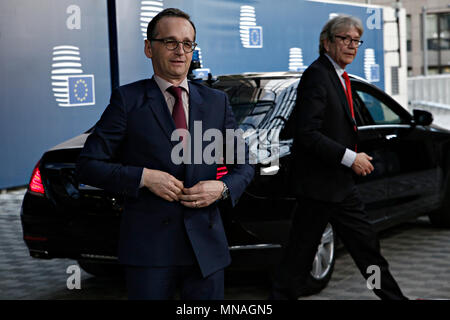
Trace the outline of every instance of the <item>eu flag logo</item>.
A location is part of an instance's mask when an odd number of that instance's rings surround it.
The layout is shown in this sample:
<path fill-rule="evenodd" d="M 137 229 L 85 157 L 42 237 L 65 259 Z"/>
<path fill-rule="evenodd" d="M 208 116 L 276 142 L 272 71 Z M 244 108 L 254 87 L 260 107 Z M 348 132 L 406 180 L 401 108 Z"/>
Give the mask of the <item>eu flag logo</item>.
<path fill-rule="evenodd" d="M 380 81 L 379 69 L 380 69 L 378 64 L 374 64 L 370 66 L 370 81 L 372 82 L 376 82 Z"/>
<path fill-rule="evenodd" d="M 249 34 L 249 47 L 252 48 L 262 48 L 263 46 L 263 31 L 261 26 L 253 26 L 248 28 Z"/>
<path fill-rule="evenodd" d="M 69 100 L 69 106 L 95 105 L 94 79 L 94 75 L 81 75 L 79 76 L 68 76 Z"/>

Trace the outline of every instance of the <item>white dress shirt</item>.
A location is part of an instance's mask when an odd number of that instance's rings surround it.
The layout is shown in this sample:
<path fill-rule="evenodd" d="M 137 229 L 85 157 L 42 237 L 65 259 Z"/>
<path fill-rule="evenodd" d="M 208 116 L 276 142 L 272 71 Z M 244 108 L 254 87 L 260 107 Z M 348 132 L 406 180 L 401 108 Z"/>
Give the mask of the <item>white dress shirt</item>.
<path fill-rule="evenodd" d="M 354 151 L 347 148 L 346 149 L 346 150 L 343 157 L 340 163 L 348 167 L 351 167 L 355 160 L 357 155 Z M 346 88 L 345 81 L 342 76 L 345 70 L 338 65 L 329 55 L 325 54 L 326 57 L 330 60 L 334 67 L 337 75 L 341 82 L 344 88 Z"/>

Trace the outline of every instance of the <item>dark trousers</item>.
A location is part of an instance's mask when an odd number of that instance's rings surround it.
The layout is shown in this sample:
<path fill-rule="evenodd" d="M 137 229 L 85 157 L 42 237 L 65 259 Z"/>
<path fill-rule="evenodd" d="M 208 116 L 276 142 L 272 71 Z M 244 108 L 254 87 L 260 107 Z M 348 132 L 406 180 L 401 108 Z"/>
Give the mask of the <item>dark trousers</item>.
<path fill-rule="evenodd" d="M 129 300 L 173 300 L 177 289 L 180 289 L 180 298 L 183 300 L 220 300 L 224 299 L 224 269 L 220 270 L 203 279 L 203 277 L 198 266 L 149 267 L 125 266 L 128 297 Z"/>
<path fill-rule="evenodd" d="M 329 203 L 307 198 L 297 198 L 298 206 L 292 224 L 289 241 L 279 267 L 275 273 L 271 297 L 277 299 L 295 299 L 300 296 L 309 294 L 306 283 L 317 249 L 326 226 L 330 222 L 339 237 L 355 262 L 362 275 L 367 279 L 372 273 L 367 273 L 367 268 L 372 265 L 379 266 L 381 275 L 380 280 L 380 289 L 373 289 L 374 293 L 382 299 L 396 300 L 401 299 L 407 299 L 402 293 L 398 285 L 388 269 L 388 263 L 381 254 L 378 237 L 369 222 L 363 204 L 358 195 L 356 187 L 353 193 L 340 203 Z"/>

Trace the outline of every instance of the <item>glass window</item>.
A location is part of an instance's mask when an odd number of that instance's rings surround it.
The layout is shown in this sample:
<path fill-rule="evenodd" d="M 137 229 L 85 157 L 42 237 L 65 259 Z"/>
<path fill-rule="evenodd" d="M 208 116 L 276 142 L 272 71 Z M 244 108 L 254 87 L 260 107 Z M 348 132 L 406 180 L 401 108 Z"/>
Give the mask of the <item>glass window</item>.
<path fill-rule="evenodd" d="M 446 74 L 450 74 L 450 67 L 446 66 L 442 68 L 441 73 Z"/>
<path fill-rule="evenodd" d="M 440 48 L 444 50 L 449 50 L 450 48 L 450 13 L 440 14 L 439 25 L 440 23 Z"/>
<path fill-rule="evenodd" d="M 263 102 L 255 104 L 253 103 L 241 104 L 233 104 L 232 107 L 235 118 L 241 129 L 245 130 L 249 129 L 253 129 L 257 128 L 273 105 L 273 103 L 269 102 Z"/>
<path fill-rule="evenodd" d="M 429 67 L 428 70 L 428 75 L 438 75 L 439 73 L 439 67 L 433 66 L 431 67 Z"/>
<path fill-rule="evenodd" d="M 450 13 L 446 13 L 442 14 L 431 14 L 427 15 L 427 28 L 426 33 L 428 48 L 430 50 L 446 50 L 450 49 Z"/>
<path fill-rule="evenodd" d="M 251 129 L 255 129 L 260 125 L 274 105 L 275 93 L 265 87 L 271 79 L 235 79 L 231 78 L 226 80 L 216 82 L 212 86 L 227 93 L 236 121 L 240 128 L 244 130 Z"/>
<path fill-rule="evenodd" d="M 370 114 L 375 124 L 397 124 L 402 122 L 400 116 L 394 112 L 394 111 L 381 101 L 372 95 L 363 91 L 357 90 L 357 94 L 366 108 Z"/>
<path fill-rule="evenodd" d="M 435 14 L 428 14 L 427 17 L 427 24 L 426 37 L 429 38 L 438 38 L 438 16 Z"/>
<path fill-rule="evenodd" d="M 427 15 L 426 24 L 427 22 L 426 29 L 426 34 L 428 49 L 431 50 L 439 50 L 439 43 L 438 22 L 438 16 L 435 14 L 429 14 Z"/>
<path fill-rule="evenodd" d="M 410 77 L 414 76 L 414 73 L 412 67 L 408 66 L 408 70 L 407 73 L 408 77 Z"/>

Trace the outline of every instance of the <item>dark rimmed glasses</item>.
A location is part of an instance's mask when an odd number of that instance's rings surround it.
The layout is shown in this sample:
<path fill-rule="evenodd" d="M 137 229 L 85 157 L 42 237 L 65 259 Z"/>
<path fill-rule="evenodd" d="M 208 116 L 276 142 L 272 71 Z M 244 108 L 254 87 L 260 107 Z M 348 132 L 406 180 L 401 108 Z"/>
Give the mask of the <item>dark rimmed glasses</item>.
<path fill-rule="evenodd" d="M 163 38 L 165 39 L 152 39 L 149 41 L 156 41 L 163 42 L 165 47 L 169 50 L 173 51 L 177 49 L 180 43 L 181 45 L 182 43 L 182 47 L 185 53 L 189 53 L 193 51 L 197 45 L 197 43 L 190 41 L 176 41 L 178 40 Z"/>
<path fill-rule="evenodd" d="M 363 43 L 364 42 L 358 39 L 354 39 L 349 36 L 345 36 L 335 35 L 335 37 L 341 39 L 344 44 L 348 46 L 351 42 L 356 47 L 360 47 Z"/>

